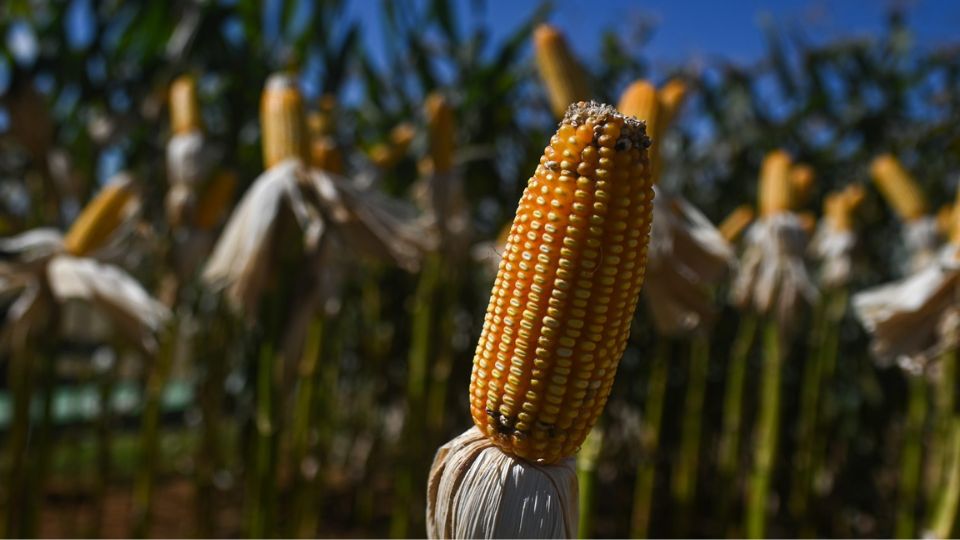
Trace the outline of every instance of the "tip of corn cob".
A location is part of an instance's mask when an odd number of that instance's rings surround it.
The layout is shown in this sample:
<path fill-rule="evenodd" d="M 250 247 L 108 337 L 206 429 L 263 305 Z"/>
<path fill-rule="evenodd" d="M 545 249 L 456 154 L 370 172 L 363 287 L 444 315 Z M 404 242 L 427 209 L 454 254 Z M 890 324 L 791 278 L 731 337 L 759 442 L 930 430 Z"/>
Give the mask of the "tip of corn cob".
<path fill-rule="evenodd" d="M 791 158 L 786 151 L 778 149 L 770 152 L 766 155 L 762 164 L 760 178 L 759 206 L 762 217 L 789 211 L 793 206 L 794 197 L 792 185 L 790 180 Z"/>
<path fill-rule="evenodd" d="M 262 95 L 260 112 L 264 166 L 268 169 L 284 160 L 292 158 L 303 158 L 306 153 L 306 140 L 302 99 L 295 76 L 288 73 L 278 73 L 270 76 L 266 81 Z"/>
<path fill-rule="evenodd" d="M 871 164 L 870 169 L 871 176 L 884 198 L 903 221 L 912 221 L 918 219 L 927 213 L 927 202 L 920 188 L 916 182 L 892 154 L 883 154 L 875 158 Z"/>
<path fill-rule="evenodd" d="M 793 195 L 793 201 L 795 208 L 804 205 L 809 199 L 812 194 L 815 183 L 816 177 L 814 169 L 809 164 L 800 163 L 791 167 L 790 172 L 790 182 Z"/>
<path fill-rule="evenodd" d="M 603 136 L 602 126 L 615 120 L 623 124 L 614 148 L 619 151 L 626 150 L 632 147 L 647 149 L 651 144 L 651 140 L 647 135 L 647 127 L 645 122 L 637 118 L 619 112 L 614 107 L 594 101 L 582 101 L 569 105 L 560 125 L 569 125 L 575 128 L 585 125 L 591 125 L 596 126 L 593 135 L 595 140 Z"/>
<path fill-rule="evenodd" d="M 683 80 L 677 79 L 671 79 L 656 93 L 659 101 L 664 125 L 669 125 L 675 118 L 686 97 L 688 89 L 687 85 Z"/>
<path fill-rule="evenodd" d="M 841 231 L 849 231 L 853 229 L 853 214 L 863 201 L 865 194 L 862 186 L 858 184 L 852 184 L 838 192 L 831 192 L 825 197 L 823 211 L 825 219 L 832 225 L 834 229 Z"/>
<path fill-rule="evenodd" d="M 745 204 L 733 210 L 720 224 L 718 228 L 722 236 L 729 242 L 733 242 L 753 220 L 755 216 L 755 212 L 751 205 Z"/>
<path fill-rule="evenodd" d="M 201 129 L 202 125 L 197 90 L 196 79 L 191 75 L 181 75 L 171 84 L 169 97 L 170 101 L 170 114 L 171 128 L 174 134 L 182 134 Z"/>
<path fill-rule="evenodd" d="M 134 200 L 135 193 L 133 180 L 128 174 L 122 173 L 117 175 L 96 195 L 75 220 L 64 239 L 64 248 L 67 253 L 77 256 L 84 256 L 106 244 L 110 237 L 123 222 L 127 214 L 127 204 Z"/>
<path fill-rule="evenodd" d="M 430 153 L 434 172 L 441 174 L 446 173 L 453 169 L 453 162 L 455 135 L 455 122 L 453 109 L 447 99 L 439 93 L 431 93 L 427 98 L 424 105 L 430 134 Z"/>

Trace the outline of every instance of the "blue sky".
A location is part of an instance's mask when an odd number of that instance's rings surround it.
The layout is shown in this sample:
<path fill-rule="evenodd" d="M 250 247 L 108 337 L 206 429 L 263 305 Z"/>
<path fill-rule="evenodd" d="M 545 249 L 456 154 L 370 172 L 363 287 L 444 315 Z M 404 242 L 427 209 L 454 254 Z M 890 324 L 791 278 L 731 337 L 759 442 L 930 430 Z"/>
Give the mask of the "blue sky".
<path fill-rule="evenodd" d="M 801 27 L 808 37 L 816 42 L 842 36 L 862 36 L 875 34 L 883 28 L 885 15 L 893 2 L 889 0 L 786 0 L 777 1 L 743 0 L 723 1 L 713 0 L 554 0 L 555 9 L 551 21 L 572 36 L 595 36 L 580 40 L 571 39 L 579 54 L 586 59 L 595 54 L 599 41 L 596 37 L 602 29 L 610 28 L 625 36 L 643 19 L 655 23 L 655 31 L 647 49 L 654 66 L 690 61 L 723 58 L 739 62 L 750 62 L 761 55 L 764 44 L 759 22 L 763 17 L 771 17 L 784 28 Z M 960 27 L 960 0 L 907 0 L 895 3 L 907 8 L 908 18 L 918 45 L 924 48 L 958 41 L 956 29 Z M 496 35 L 504 35 L 533 11 L 538 3 L 532 0 L 488 0 L 485 19 Z M 377 28 L 379 0 L 354 0 L 349 10 L 365 24 L 365 38 L 373 50 L 382 50 L 383 44 Z M 463 24 L 471 26 L 472 0 L 456 0 Z"/>

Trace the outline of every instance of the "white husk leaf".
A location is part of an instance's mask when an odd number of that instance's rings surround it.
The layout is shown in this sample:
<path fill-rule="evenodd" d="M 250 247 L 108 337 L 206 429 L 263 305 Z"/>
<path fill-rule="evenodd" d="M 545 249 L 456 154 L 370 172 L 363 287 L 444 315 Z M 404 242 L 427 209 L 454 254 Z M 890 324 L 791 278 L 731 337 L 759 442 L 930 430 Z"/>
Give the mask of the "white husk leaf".
<path fill-rule="evenodd" d="M 120 268 L 112 265 L 99 263 L 91 259 L 58 254 L 50 260 L 47 269 L 47 277 L 52 295 L 60 303 L 76 300 L 88 302 L 106 314 L 127 338 L 138 344 L 146 351 L 156 351 L 156 336 L 171 315 L 168 309 L 149 295 L 137 281 Z"/>
<path fill-rule="evenodd" d="M 653 222 L 644 289 L 645 299 L 659 333 L 665 335 L 676 335 L 697 331 L 713 317 L 714 309 L 712 290 L 734 264 L 734 253 L 730 245 L 702 213 L 681 197 L 654 186 Z"/>
<path fill-rule="evenodd" d="M 805 247 L 805 234 L 795 214 L 781 213 L 758 220 L 748 229 L 745 240 L 746 246 L 739 270 L 731 290 L 732 301 L 742 309 L 751 308 L 764 315 L 773 315 L 784 329 L 788 329 L 802 303 L 813 304 L 818 297 L 818 292 L 807 272 L 803 258 Z"/>
<path fill-rule="evenodd" d="M 277 164 L 259 176 L 245 194 L 233 212 L 224 229 L 203 272 L 203 279 L 213 287 L 225 289 L 230 303 L 249 317 L 254 316 L 273 263 L 271 259 L 272 247 L 283 239 L 275 238 L 280 217 L 285 209 L 291 210 L 304 234 L 304 244 L 309 248 L 316 245 L 325 225 L 315 208 L 308 204 L 302 191 L 301 180 L 307 172 L 299 160 L 291 159 Z"/>
<path fill-rule="evenodd" d="M 821 286 L 826 289 L 836 289 L 847 286 L 851 276 L 852 260 L 852 252 L 856 243 L 856 237 L 852 231 L 836 229 L 829 220 L 822 220 L 810 244 L 809 250 L 813 256 L 821 261 L 820 276 Z"/>
<path fill-rule="evenodd" d="M 904 243 L 909 254 L 909 261 L 906 269 L 908 273 L 913 273 L 925 267 L 936 259 L 942 242 L 935 218 L 930 216 L 926 216 L 903 224 L 902 232 Z"/>
<path fill-rule="evenodd" d="M 578 515 L 578 488 L 574 458 L 567 458 L 554 465 L 538 465 L 507 455 L 489 441 L 475 426 L 439 449 L 431 467 L 427 493 L 427 532 L 429 538 L 571 538 L 577 533 Z"/>
<path fill-rule="evenodd" d="M 463 254 L 468 244 L 470 218 L 469 209 L 463 194 L 463 180 L 458 171 L 453 170 L 446 173 L 433 173 L 420 179 L 414 184 L 412 194 L 414 199 L 423 212 L 423 222 L 425 229 L 431 232 L 444 250 L 457 254 Z"/>
<path fill-rule="evenodd" d="M 26 265 L 42 262 L 55 254 L 62 252 L 63 248 L 63 234 L 55 228 L 36 228 L 11 237 L 0 238 L 0 259 L 11 264 Z"/>
<path fill-rule="evenodd" d="M 414 222 L 415 210 L 399 201 L 391 199 L 372 189 L 363 189 L 351 183 L 349 179 L 318 170 L 312 170 L 310 176 L 311 182 L 318 195 L 324 216 L 331 222 L 331 226 L 350 248 L 366 256 L 383 259 L 387 258 L 405 270 L 413 272 L 418 270 L 423 252 L 432 248 L 431 240 L 423 227 Z"/>
<path fill-rule="evenodd" d="M 958 300 L 960 277 L 960 262 L 957 258 L 958 250 L 952 245 L 942 249 L 938 257 L 925 267 L 906 278 L 861 292 L 853 296 L 852 303 L 855 313 L 863 325 L 872 335 L 871 351 L 881 366 L 896 362 L 910 373 L 921 373 L 928 363 L 942 352 L 957 344 Z"/>

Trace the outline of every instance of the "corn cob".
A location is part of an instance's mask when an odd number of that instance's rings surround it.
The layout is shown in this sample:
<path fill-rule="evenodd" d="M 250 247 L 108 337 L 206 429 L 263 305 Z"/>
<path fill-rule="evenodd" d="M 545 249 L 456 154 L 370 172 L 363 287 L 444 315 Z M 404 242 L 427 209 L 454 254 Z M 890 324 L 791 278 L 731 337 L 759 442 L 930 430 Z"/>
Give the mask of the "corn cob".
<path fill-rule="evenodd" d="M 774 150 L 766 155 L 761 169 L 759 203 L 761 216 L 769 216 L 788 211 L 792 208 L 794 198 L 790 178 L 791 158 L 784 150 Z"/>
<path fill-rule="evenodd" d="M 173 82 L 170 89 L 170 119 L 172 132 L 177 135 L 183 134 L 202 129 L 202 122 L 197 94 L 197 88 L 196 79 L 190 75 L 182 75 Z"/>
<path fill-rule="evenodd" d="M 927 211 L 927 203 L 924 196 L 916 182 L 903 168 L 897 159 L 888 153 L 874 158 L 870 168 L 871 176 L 883 196 L 902 220 L 909 222 L 923 217 Z"/>
<path fill-rule="evenodd" d="M 623 350 L 643 279 L 652 213 L 652 190 L 647 153 L 649 142 L 642 123 L 617 113 L 612 107 L 583 102 L 571 105 L 522 196 L 498 272 L 476 352 L 471 380 L 471 413 L 478 428 L 507 453 L 548 464 L 576 452 L 598 416 L 606 400 Z"/>
<path fill-rule="evenodd" d="M 563 35 L 555 27 L 542 23 L 534 32 L 534 44 L 536 59 L 540 74 L 546 87 L 552 110 L 557 117 L 563 116 L 569 105 L 590 98 L 589 84 L 583 69 L 568 47 Z"/>
<path fill-rule="evenodd" d="M 815 173 L 812 167 L 806 164 L 801 163 L 791 167 L 789 176 L 794 199 L 794 206 L 799 207 L 805 204 L 809 199 L 813 191 L 815 180 Z"/>
<path fill-rule="evenodd" d="M 373 163 L 382 169 L 388 169 L 394 167 L 407 152 L 416 134 L 413 126 L 410 123 L 404 122 L 394 127 L 390 132 L 389 143 L 380 143 L 373 146 L 368 153 Z"/>
<path fill-rule="evenodd" d="M 197 205 L 195 225 L 198 230 L 210 230 L 218 224 L 229 209 L 236 189 L 237 183 L 236 175 L 228 171 L 222 171 L 215 176 L 205 190 Z"/>
<path fill-rule="evenodd" d="M 286 159 L 297 158 L 303 159 L 306 154 L 306 142 L 302 99 L 294 76 L 286 74 L 274 74 L 267 80 L 261 101 L 261 125 L 264 168 L 268 169 Z"/>
<path fill-rule="evenodd" d="M 336 130 L 335 112 L 336 100 L 332 95 L 326 94 L 319 101 L 319 110 L 308 114 L 307 124 L 310 139 L 309 150 L 310 164 L 315 168 L 336 174 L 343 174 L 343 158 L 341 149 L 335 138 Z"/>
<path fill-rule="evenodd" d="M 310 147 L 310 162 L 313 167 L 325 171 L 336 174 L 343 174 L 343 158 L 338 144 L 330 137 L 326 136 L 312 140 Z"/>
<path fill-rule="evenodd" d="M 944 236 L 950 236 L 954 220 L 954 203 L 948 203 L 942 205 L 935 216 L 937 231 Z"/>
<path fill-rule="evenodd" d="M 450 172 L 453 168 L 455 137 L 455 123 L 453 110 L 446 98 L 440 94 L 434 93 L 426 97 L 425 108 L 429 131 L 430 154 L 433 166 L 433 171 L 438 174 L 444 174 Z"/>
<path fill-rule="evenodd" d="M 86 255 L 104 245 L 110 236 L 125 219 L 125 210 L 128 204 L 135 196 L 131 179 L 125 175 L 121 175 L 102 189 L 92 201 L 87 205 L 76 219 L 65 237 L 63 244 L 66 252 L 76 256 Z"/>
<path fill-rule="evenodd" d="M 755 213 L 751 205 L 747 204 L 743 204 L 730 213 L 720 224 L 718 228 L 722 236 L 729 242 L 733 242 L 754 219 Z"/>
<path fill-rule="evenodd" d="M 678 79 L 672 79 L 663 85 L 657 93 L 658 100 L 660 104 L 661 112 L 661 126 L 664 128 L 672 124 L 687 95 L 687 87 L 686 83 Z M 663 134 L 658 132 L 653 132 L 650 136 L 655 137 Z"/>
<path fill-rule="evenodd" d="M 647 132 L 655 145 L 658 140 L 655 136 L 660 123 L 659 118 L 661 114 L 661 103 L 658 97 L 657 91 L 653 84 L 645 80 L 640 80 L 631 84 L 623 93 L 618 104 L 618 109 L 622 114 L 635 117 L 645 122 Z"/>
<path fill-rule="evenodd" d="M 858 184 L 851 184 L 842 191 L 838 192 L 833 192 L 827 195 L 824 200 L 824 216 L 834 229 L 840 231 L 849 231 L 853 230 L 853 214 L 863 201 L 864 197 L 863 187 Z"/>

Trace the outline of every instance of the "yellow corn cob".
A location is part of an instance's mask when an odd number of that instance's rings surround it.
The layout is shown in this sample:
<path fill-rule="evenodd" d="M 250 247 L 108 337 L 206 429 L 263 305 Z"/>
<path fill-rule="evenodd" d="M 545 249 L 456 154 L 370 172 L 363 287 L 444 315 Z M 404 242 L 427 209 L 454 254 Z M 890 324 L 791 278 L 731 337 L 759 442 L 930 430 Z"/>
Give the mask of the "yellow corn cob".
<path fill-rule="evenodd" d="M 441 94 L 433 93 L 426 98 L 425 107 L 430 137 L 429 141 L 431 158 L 434 172 L 440 174 L 446 173 L 453 169 L 455 137 L 455 125 L 454 112 L 448 101 Z"/>
<path fill-rule="evenodd" d="M 809 210 L 796 213 L 801 229 L 809 235 L 813 234 L 816 228 L 817 219 L 815 214 Z"/>
<path fill-rule="evenodd" d="M 672 79 L 665 84 L 657 93 L 659 103 L 661 110 L 661 125 L 663 129 L 671 125 L 684 101 L 687 93 L 687 87 L 686 83 L 678 79 Z"/>
<path fill-rule="evenodd" d="M 171 84 L 169 100 L 171 129 L 174 134 L 183 134 L 202 129 L 202 122 L 197 94 L 197 87 L 195 78 L 190 75 L 182 75 Z"/>
<path fill-rule="evenodd" d="M 570 104 L 590 98 L 589 85 L 584 70 L 570 50 L 562 34 L 555 27 L 545 24 L 541 24 L 534 30 L 534 45 L 536 59 L 540 74 L 546 88 L 553 112 L 558 117 L 562 117 Z"/>
<path fill-rule="evenodd" d="M 221 171 L 212 179 L 198 202 L 195 217 L 195 227 L 200 230 L 212 230 L 226 214 L 233 199 L 237 184 L 236 175 L 229 171 Z"/>
<path fill-rule="evenodd" d="M 655 137 L 659 123 L 661 105 L 655 86 L 647 80 L 638 80 L 630 85 L 623 93 L 618 104 L 618 109 L 622 114 L 635 117 L 645 122 L 647 131 L 655 145 L 657 141 Z"/>
<path fill-rule="evenodd" d="M 394 127 L 390 132 L 389 143 L 379 143 L 370 148 L 368 155 L 373 163 L 382 169 L 389 169 L 395 166 L 406 154 L 416 134 L 413 126 L 410 123 L 404 122 Z"/>
<path fill-rule="evenodd" d="M 767 154 L 762 164 L 760 182 L 759 204 L 761 216 L 768 216 L 788 211 L 792 208 L 793 202 L 792 186 L 790 179 L 791 158 L 784 150 L 776 150 Z"/>
<path fill-rule="evenodd" d="M 949 236 L 953 228 L 954 218 L 954 203 L 948 203 L 941 206 L 935 215 L 937 229 L 940 234 L 945 236 Z"/>
<path fill-rule="evenodd" d="M 842 231 L 849 231 L 853 229 L 853 214 L 862 202 L 864 197 L 864 189 L 858 184 L 850 184 L 843 190 L 839 192 L 831 192 L 825 197 L 823 210 L 824 216 L 832 225 L 834 229 Z"/>
<path fill-rule="evenodd" d="M 874 158 L 870 170 L 872 178 L 887 202 L 903 221 L 913 221 L 925 215 L 927 211 L 927 204 L 924 196 L 916 182 L 903 168 L 896 158 L 889 154 L 885 154 Z"/>
<path fill-rule="evenodd" d="M 308 127 L 312 137 L 317 137 L 323 135 L 333 135 L 336 131 L 336 125 L 335 112 L 337 104 L 337 100 L 333 95 L 325 94 L 318 101 L 318 110 L 311 113 L 308 118 Z"/>
<path fill-rule="evenodd" d="M 738 207 L 727 216 L 720 224 L 718 228 L 721 235 L 729 242 L 733 242 L 753 220 L 756 214 L 753 209 L 749 204 L 745 204 Z"/>
<path fill-rule="evenodd" d="M 296 80 L 293 76 L 285 74 L 275 74 L 268 79 L 261 99 L 261 115 L 262 143 L 264 167 L 268 169 L 280 162 L 293 157 L 304 159 L 306 147 L 302 98 L 297 86 Z"/>
<path fill-rule="evenodd" d="M 960 190 L 958 190 L 953 212 L 951 213 L 952 221 L 948 237 L 950 242 L 954 245 L 960 246 L 960 211 L 957 210 L 960 209 Z"/>
<path fill-rule="evenodd" d="M 313 140 L 310 149 L 310 162 L 313 167 L 325 171 L 336 174 L 343 174 L 343 160 L 341 151 L 339 146 L 332 137 L 325 136 Z"/>
<path fill-rule="evenodd" d="M 635 117 L 645 122 L 647 133 L 653 143 L 648 152 L 649 156 L 651 177 L 655 184 L 659 179 L 659 154 L 660 128 L 663 118 L 662 103 L 655 87 L 651 82 L 640 80 L 631 84 L 623 93 L 618 104 L 618 109 L 622 114 Z"/>
<path fill-rule="evenodd" d="M 866 192 L 862 184 L 850 184 L 846 186 L 842 192 L 842 194 L 846 200 L 846 203 L 852 211 L 856 210 L 863 202 L 866 196 Z"/>
<path fill-rule="evenodd" d="M 127 176 L 122 176 L 104 187 L 82 211 L 73 223 L 64 239 L 64 248 L 67 253 L 77 256 L 83 256 L 103 246 L 110 236 L 123 221 L 126 207 L 135 195 L 132 183 Z"/>
<path fill-rule="evenodd" d="M 812 194 L 815 182 L 815 173 L 812 167 L 803 163 L 792 166 L 790 170 L 790 181 L 795 207 L 799 207 L 805 204 L 809 199 Z"/>
<path fill-rule="evenodd" d="M 551 463 L 576 452 L 604 406 L 625 344 L 644 274 L 651 219 L 653 193 L 646 148 L 649 144 L 643 124 L 616 112 L 612 107 L 583 102 L 571 105 L 545 152 L 521 199 L 500 264 L 474 360 L 470 394 L 472 416 L 477 427 L 505 452 L 530 460 Z"/>

